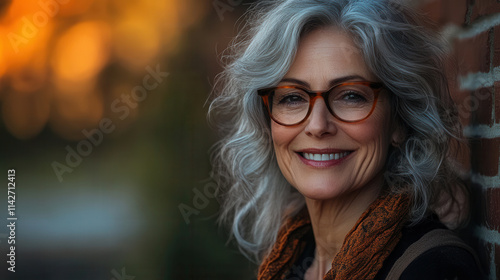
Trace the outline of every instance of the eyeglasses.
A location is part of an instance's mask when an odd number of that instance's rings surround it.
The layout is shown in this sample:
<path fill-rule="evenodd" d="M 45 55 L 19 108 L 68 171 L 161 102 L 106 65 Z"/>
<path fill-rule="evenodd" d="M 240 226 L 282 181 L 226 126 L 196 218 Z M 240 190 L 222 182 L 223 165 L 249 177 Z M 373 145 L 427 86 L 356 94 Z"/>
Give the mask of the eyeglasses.
<path fill-rule="evenodd" d="M 318 97 L 323 97 L 327 108 L 334 117 L 343 122 L 350 123 L 359 122 L 369 117 L 372 113 L 376 105 L 379 93 L 384 86 L 380 83 L 365 81 L 353 81 L 338 84 L 326 91 L 322 92 L 313 92 L 298 86 L 282 86 L 258 90 L 258 95 L 261 96 L 271 118 L 277 123 L 286 126 L 291 126 L 298 125 L 305 121 L 310 114 L 315 101 Z"/>

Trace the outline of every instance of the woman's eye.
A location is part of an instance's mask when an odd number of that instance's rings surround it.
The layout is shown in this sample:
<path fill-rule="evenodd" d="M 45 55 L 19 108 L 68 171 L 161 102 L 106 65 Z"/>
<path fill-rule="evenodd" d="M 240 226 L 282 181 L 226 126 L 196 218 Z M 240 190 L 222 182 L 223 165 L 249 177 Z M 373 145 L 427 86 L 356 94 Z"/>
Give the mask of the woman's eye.
<path fill-rule="evenodd" d="M 284 96 L 279 99 L 279 103 L 282 104 L 286 104 L 299 103 L 306 102 L 306 100 L 300 95 L 289 94 L 289 95 Z"/>
<path fill-rule="evenodd" d="M 367 100 L 364 96 L 363 94 L 356 92 L 351 91 L 349 92 L 344 93 L 341 95 L 341 99 L 342 101 L 353 102 L 358 102 L 356 103 L 362 102 L 366 102 Z"/>

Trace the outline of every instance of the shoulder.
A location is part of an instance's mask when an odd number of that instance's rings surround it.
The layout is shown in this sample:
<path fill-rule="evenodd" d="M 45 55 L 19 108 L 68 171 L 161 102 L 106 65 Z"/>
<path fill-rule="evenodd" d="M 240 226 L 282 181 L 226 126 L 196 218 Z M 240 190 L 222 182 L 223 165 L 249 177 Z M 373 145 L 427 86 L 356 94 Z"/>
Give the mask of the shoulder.
<path fill-rule="evenodd" d="M 439 246 L 427 251 L 411 262 L 401 275 L 401 280 L 414 280 L 421 279 L 432 280 L 437 279 L 441 280 L 448 279 L 466 280 L 471 279 L 481 279 L 481 273 L 473 254 L 467 250 L 463 248 L 455 246 Z"/>
<path fill-rule="evenodd" d="M 481 272 L 474 252 L 455 234 L 451 230 L 446 230 L 444 226 L 435 219 L 430 218 L 414 226 L 402 228 L 402 238 L 386 260 L 376 277 L 377 280 L 386 279 L 392 270 L 400 270 L 401 280 L 425 279 L 427 280 L 462 279 L 481 279 Z"/>

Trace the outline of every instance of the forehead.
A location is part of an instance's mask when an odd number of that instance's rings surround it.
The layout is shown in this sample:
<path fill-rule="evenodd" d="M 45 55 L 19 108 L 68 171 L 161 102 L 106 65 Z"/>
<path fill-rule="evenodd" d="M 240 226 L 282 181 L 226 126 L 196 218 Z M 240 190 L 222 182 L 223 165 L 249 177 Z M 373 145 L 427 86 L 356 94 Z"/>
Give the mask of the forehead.
<path fill-rule="evenodd" d="M 360 76 L 368 80 L 375 80 L 364 61 L 362 53 L 348 34 L 334 27 L 323 27 L 312 31 L 301 38 L 295 59 L 285 78 L 294 78 L 306 81 L 311 84 L 319 84 L 323 85 L 325 82 L 347 76 Z"/>

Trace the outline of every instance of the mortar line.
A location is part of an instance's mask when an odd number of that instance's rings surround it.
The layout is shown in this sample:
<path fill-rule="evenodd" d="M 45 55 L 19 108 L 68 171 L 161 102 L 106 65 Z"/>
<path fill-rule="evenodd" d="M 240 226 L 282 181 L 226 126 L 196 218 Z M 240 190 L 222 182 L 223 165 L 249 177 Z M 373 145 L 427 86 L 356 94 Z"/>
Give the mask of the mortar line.
<path fill-rule="evenodd" d="M 470 25 L 470 23 L 474 6 L 475 6 L 475 0 L 472 0 L 467 6 L 467 11 L 465 15 L 464 23 L 467 25 Z"/>
<path fill-rule="evenodd" d="M 493 86 L 496 81 L 500 81 L 500 66 L 492 68 L 492 71 L 486 73 L 482 72 L 468 73 L 467 75 L 458 77 L 459 81 L 460 89 L 465 90 L 476 90 L 481 88 Z"/>
<path fill-rule="evenodd" d="M 494 33 L 495 28 L 491 28 L 489 32 L 489 36 L 490 60 L 490 71 L 491 73 L 494 69 L 495 48 L 495 31 Z M 496 104 L 495 96 L 496 98 L 496 87 L 495 83 L 493 83 L 493 87 L 492 98 L 491 97 L 492 102 L 491 117 L 491 123 L 495 123 L 496 117 L 495 102 Z"/>

